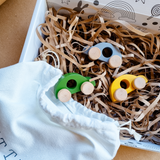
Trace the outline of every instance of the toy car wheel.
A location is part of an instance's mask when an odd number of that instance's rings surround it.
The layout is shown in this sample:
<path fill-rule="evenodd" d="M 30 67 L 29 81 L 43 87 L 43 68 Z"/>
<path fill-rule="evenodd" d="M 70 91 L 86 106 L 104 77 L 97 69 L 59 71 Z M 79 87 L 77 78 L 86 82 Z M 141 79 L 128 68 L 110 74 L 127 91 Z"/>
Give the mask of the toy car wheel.
<path fill-rule="evenodd" d="M 116 68 L 120 66 L 121 66 L 122 62 L 122 58 L 120 56 L 116 55 L 115 55 L 111 57 L 110 56 L 109 62 L 109 66 L 112 68 Z"/>
<path fill-rule="evenodd" d="M 99 59 L 99 58 L 101 55 L 101 50 L 97 47 L 93 47 L 89 50 L 88 55 L 91 60 L 95 60 Z"/>
<path fill-rule="evenodd" d="M 117 89 L 114 93 L 114 98 L 118 101 L 120 102 L 126 100 L 127 98 L 127 91 L 125 89 L 121 88 Z"/>
<path fill-rule="evenodd" d="M 139 77 L 135 78 L 135 80 L 133 82 L 133 87 L 136 89 L 142 89 L 146 86 L 146 82 L 144 78 L 140 77 Z"/>
<path fill-rule="evenodd" d="M 94 91 L 94 87 L 92 83 L 88 82 L 84 82 L 81 86 L 81 89 L 82 93 L 86 94 L 84 95 L 89 95 L 90 94 Z"/>
<path fill-rule="evenodd" d="M 69 90 L 65 89 L 61 89 L 58 93 L 58 99 L 62 102 L 66 102 L 70 100 L 71 98 L 71 92 Z"/>

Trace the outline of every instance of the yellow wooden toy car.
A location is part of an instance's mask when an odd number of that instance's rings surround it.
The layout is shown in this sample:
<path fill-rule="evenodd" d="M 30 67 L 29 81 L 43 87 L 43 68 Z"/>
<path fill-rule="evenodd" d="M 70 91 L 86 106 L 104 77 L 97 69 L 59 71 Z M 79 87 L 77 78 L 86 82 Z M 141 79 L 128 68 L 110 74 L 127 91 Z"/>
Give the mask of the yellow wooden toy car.
<path fill-rule="evenodd" d="M 135 90 L 136 89 L 143 89 L 146 85 L 146 84 L 148 81 L 146 77 L 142 75 L 138 76 L 133 75 L 129 74 L 124 74 L 126 75 L 123 75 L 115 79 L 112 83 L 109 89 L 109 91 L 110 97 L 113 102 L 118 102 L 126 100 L 127 98 L 128 93 L 129 93 Z M 123 85 L 124 83 L 124 87 Z"/>

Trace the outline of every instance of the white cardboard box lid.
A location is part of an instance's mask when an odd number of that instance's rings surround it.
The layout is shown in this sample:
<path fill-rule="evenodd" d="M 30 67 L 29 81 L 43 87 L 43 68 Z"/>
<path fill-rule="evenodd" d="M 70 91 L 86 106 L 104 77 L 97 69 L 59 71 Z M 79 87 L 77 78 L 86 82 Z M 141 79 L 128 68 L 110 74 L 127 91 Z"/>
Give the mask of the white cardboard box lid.
<path fill-rule="evenodd" d="M 72 9 L 80 11 L 80 10 L 84 9 L 84 12 L 88 15 L 94 15 L 95 11 L 90 9 L 86 7 L 88 5 L 86 4 L 91 5 L 97 8 L 102 14 L 107 19 L 117 19 L 124 20 L 128 22 L 139 29 L 146 32 L 150 32 L 158 34 L 160 33 L 160 0 L 109 0 L 58 0 L 60 1 L 54 0 L 47 0 L 48 6 L 51 7 L 55 6 L 55 9 L 58 9 L 63 6 L 63 7 L 72 8 Z"/>

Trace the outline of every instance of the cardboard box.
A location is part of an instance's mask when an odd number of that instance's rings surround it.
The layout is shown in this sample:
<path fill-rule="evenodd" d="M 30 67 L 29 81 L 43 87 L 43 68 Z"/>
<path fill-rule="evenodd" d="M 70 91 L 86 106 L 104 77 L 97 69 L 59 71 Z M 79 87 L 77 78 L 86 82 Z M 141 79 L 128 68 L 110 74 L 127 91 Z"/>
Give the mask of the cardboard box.
<path fill-rule="evenodd" d="M 0 0 L 0 5 L 4 3 L 6 0 Z"/>
<path fill-rule="evenodd" d="M 61 1 L 49 0 L 37 0 L 37 2 L 33 15 L 28 32 L 24 46 L 22 52 L 19 62 L 22 62 L 33 61 L 34 59 L 38 54 L 38 50 L 41 45 L 41 43 L 36 34 L 36 29 L 39 24 L 44 23 L 45 19 L 45 11 L 46 13 L 48 7 L 52 7 L 53 6 L 57 9 L 63 6 L 80 10 L 85 7 L 85 4 L 89 4 L 100 9 L 103 14 L 109 19 L 121 19 L 125 20 L 129 22 L 137 28 L 142 30 L 145 31 L 150 31 L 154 33 L 160 33 L 160 4 L 158 4 L 158 0 L 151 0 L 153 1 L 145 0 L 122 0 L 124 1 L 118 0 L 94 0 L 82 1 L 81 7 L 79 1 L 73 0 L 59 0 Z M 160 152 L 160 146 L 154 144 L 150 142 L 138 142 L 134 140 L 130 139 L 131 140 L 125 140 L 121 141 L 121 145 L 128 146 L 141 149 L 153 151 Z M 84 11 L 89 15 L 95 14 L 88 9 Z M 109 13 L 106 11 L 110 10 L 110 12 Z"/>

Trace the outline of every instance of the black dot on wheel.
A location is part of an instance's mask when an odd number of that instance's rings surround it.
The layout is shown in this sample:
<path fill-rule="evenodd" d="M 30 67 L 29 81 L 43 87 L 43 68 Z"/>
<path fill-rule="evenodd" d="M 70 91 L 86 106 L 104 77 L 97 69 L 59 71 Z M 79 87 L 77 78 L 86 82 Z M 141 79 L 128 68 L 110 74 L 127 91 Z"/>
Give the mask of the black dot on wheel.
<path fill-rule="evenodd" d="M 145 23 L 142 23 L 143 26 L 147 26 L 147 23 L 143 22 Z"/>
<path fill-rule="evenodd" d="M 154 22 L 151 24 L 155 25 L 158 25 L 158 22 Z"/>

